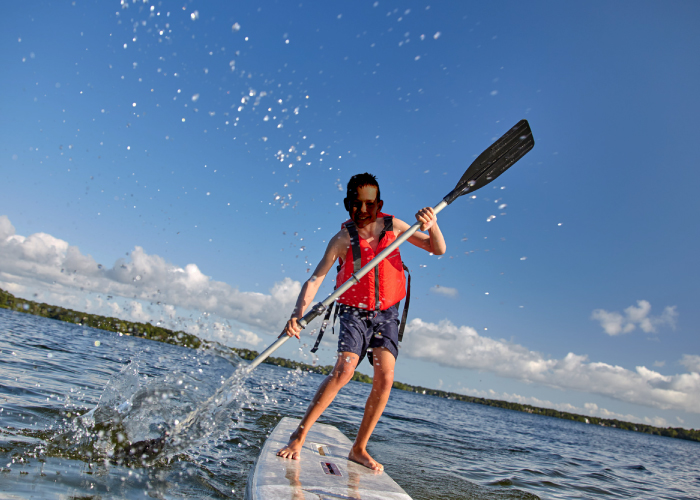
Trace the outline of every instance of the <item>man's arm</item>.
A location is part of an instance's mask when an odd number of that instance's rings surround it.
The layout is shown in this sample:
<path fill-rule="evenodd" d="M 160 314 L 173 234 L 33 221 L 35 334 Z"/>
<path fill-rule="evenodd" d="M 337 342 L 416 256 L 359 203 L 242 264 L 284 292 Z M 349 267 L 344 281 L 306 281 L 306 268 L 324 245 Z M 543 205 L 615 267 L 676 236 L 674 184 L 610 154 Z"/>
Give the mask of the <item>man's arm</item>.
<path fill-rule="evenodd" d="M 303 285 L 290 319 L 287 323 L 284 331 L 287 335 L 299 337 L 301 329 L 298 325 L 297 320 L 302 317 L 307 308 L 311 305 L 325 277 L 339 257 L 344 257 L 350 244 L 350 238 L 348 232 L 343 227 L 330 241 L 322 258 L 310 279 L 306 281 Z"/>
<path fill-rule="evenodd" d="M 416 215 L 416 220 L 421 223 L 420 229 L 423 231 L 427 230 L 428 234 L 420 232 L 416 232 L 408 238 L 408 241 L 414 245 L 436 255 L 443 255 L 446 251 L 446 243 L 437 223 L 437 217 L 431 207 L 427 207 L 420 210 Z M 408 230 L 410 227 L 407 223 L 394 217 L 394 228 L 397 237 L 402 233 Z"/>

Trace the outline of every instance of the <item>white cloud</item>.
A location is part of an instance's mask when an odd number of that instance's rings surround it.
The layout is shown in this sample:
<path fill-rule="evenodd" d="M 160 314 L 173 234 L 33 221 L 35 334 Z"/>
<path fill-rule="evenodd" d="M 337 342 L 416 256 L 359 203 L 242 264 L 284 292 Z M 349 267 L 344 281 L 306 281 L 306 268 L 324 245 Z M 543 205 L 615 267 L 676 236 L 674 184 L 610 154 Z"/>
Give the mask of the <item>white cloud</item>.
<path fill-rule="evenodd" d="M 591 319 L 599 321 L 605 332 L 609 335 L 613 336 L 632 332 L 638 327 L 645 333 L 657 333 L 657 328 L 665 326 L 675 329 L 677 315 L 676 306 L 667 306 L 664 311 L 660 316 L 650 316 L 651 304 L 645 300 L 639 300 L 636 307 L 632 306 L 625 309 L 623 314 L 616 312 L 610 312 L 603 309 L 597 309 L 592 312 Z"/>
<path fill-rule="evenodd" d="M 696 355 L 689 355 L 685 354 L 680 362 L 688 371 L 696 374 L 700 373 L 700 356 Z"/>
<path fill-rule="evenodd" d="M 449 297 L 456 297 L 458 294 L 458 290 L 455 288 L 448 287 L 436 285 L 430 288 L 431 292 L 435 293 Z"/>
<path fill-rule="evenodd" d="M 606 333 L 612 336 L 622 333 L 628 333 L 634 330 L 635 326 L 629 323 L 625 324 L 625 318 L 620 313 L 614 312 L 610 312 L 600 309 L 595 309 L 592 314 L 591 319 L 598 320 Z"/>
<path fill-rule="evenodd" d="M 529 396 L 524 396 L 517 394 L 504 392 L 500 393 L 493 390 L 481 390 L 465 388 L 460 388 L 457 392 L 476 397 L 507 401 L 542 408 L 549 408 L 570 413 L 609 419 L 616 419 L 629 422 L 633 422 L 644 423 L 652 425 L 658 425 L 651 422 L 663 422 L 660 427 L 667 427 L 666 420 L 657 416 L 652 418 L 646 417 L 642 418 L 632 414 L 623 414 L 600 407 L 594 403 L 584 403 L 583 407 L 578 407 L 569 403 L 555 403 L 551 401 Z"/>
<path fill-rule="evenodd" d="M 589 415 L 609 419 L 616 419 L 631 422 L 640 422 L 649 423 L 649 417 L 640 418 L 631 414 L 623 414 L 602 408 L 594 403 L 584 403 L 584 409 L 586 414 Z M 665 421 L 662 417 L 653 417 L 655 421 Z"/>
<path fill-rule="evenodd" d="M 151 319 L 151 315 L 147 313 L 143 310 L 143 306 L 140 302 L 132 301 L 129 304 L 129 309 L 130 317 L 132 321 L 139 322 L 146 322 Z"/>
<path fill-rule="evenodd" d="M 15 229 L 10 222 L 8 216 L 0 216 L 0 242 L 4 241 L 11 237 L 15 234 Z"/>
<path fill-rule="evenodd" d="M 121 309 L 120 305 L 115 302 L 113 302 L 108 304 L 108 306 L 111 311 L 111 316 L 118 317 L 120 317 Z"/>
<path fill-rule="evenodd" d="M 669 424 L 667 420 L 661 417 L 656 416 L 652 418 L 646 417 L 643 419 L 646 424 L 657 427 L 664 428 L 669 426 Z"/>
<path fill-rule="evenodd" d="M 231 325 L 215 321 L 209 326 L 208 330 L 209 338 L 216 340 L 222 343 L 228 343 L 232 342 L 236 345 L 240 345 L 241 342 L 252 346 L 256 346 L 264 340 L 253 332 L 242 328 L 232 328 Z"/>
<path fill-rule="evenodd" d="M 236 337 L 236 340 L 248 343 L 248 344 L 257 345 L 263 340 L 254 333 L 243 329 L 239 329 L 241 336 Z"/>
<path fill-rule="evenodd" d="M 474 328 L 463 326 L 458 327 L 446 319 L 436 324 L 414 319 L 407 326 L 401 351 L 403 355 L 452 367 L 486 371 L 501 376 L 564 390 L 573 390 L 610 397 L 621 401 L 663 409 L 678 409 L 700 414 L 700 373 L 689 373 L 667 376 L 639 365 L 634 371 L 605 363 L 588 361 L 587 356 L 570 353 L 561 359 L 549 359 L 520 345 L 479 335 Z"/>
<path fill-rule="evenodd" d="M 142 247 L 136 247 L 130 254 L 130 260 L 120 259 L 111 267 L 100 266 L 90 255 L 83 255 L 78 248 L 48 234 L 39 233 L 26 237 L 16 234 L 14 228 L 6 216 L 0 216 L 0 285 L 12 293 L 29 293 L 39 290 L 46 296 L 60 299 L 56 304 L 83 310 L 89 305 L 93 309 L 98 306 L 85 301 L 88 293 L 128 298 L 132 304 L 105 303 L 101 308 L 121 318 L 139 321 L 174 319 L 176 309 L 186 309 L 237 321 L 256 330 L 275 334 L 281 330 L 292 309 L 301 287 L 299 282 L 286 278 L 272 287 L 269 294 L 245 292 L 203 274 L 194 263 L 180 267 L 167 262 L 160 256 L 147 254 Z M 258 337 L 248 330 L 234 335 L 254 344 Z M 160 303 L 156 311 L 143 308 L 142 302 L 147 304 Z M 191 325 L 188 331 L 198 327 Z"/>

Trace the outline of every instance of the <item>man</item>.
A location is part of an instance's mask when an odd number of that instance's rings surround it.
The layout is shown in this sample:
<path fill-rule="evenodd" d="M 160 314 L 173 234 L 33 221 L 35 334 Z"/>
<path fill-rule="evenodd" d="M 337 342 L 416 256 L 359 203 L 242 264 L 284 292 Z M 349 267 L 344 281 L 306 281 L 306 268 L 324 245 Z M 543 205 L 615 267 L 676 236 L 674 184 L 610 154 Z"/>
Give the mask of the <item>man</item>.
<path fill-rule="evenodd" d="M 395 361 L 398 355 L 398 303 L 405 295 L 403 265 L 397 248 L 371 272 L 338 298 L 340 325 L 337 361 L 331 374 L 322 382 L 298 427 L 292 434 L 289 443 L 276 454 L 284 458 L 299 459 L 301 448 L 308 432 L 342 387 L 350 381 L 359 362 L 367 353 L 374 370 L 372 389 L 366 403 L 363 420 L 348 458 L 371 469 L 380 471 L 384 468 L 370 456 L 366 449 L 367 443 L 387 403 L 393 382 Z M 348 183 L 345 205 L 350 217 L 330 241 L 323 257 L 311 277 L 303 286 L 290 319 L 285 328 L 286 335 L 299 337 L 301 330 L 297 322 L 311 304 L 325 277 L 338 259 L 341 263 L 336 286 L 342 284 L 355 272 L 410 227 L 407 223 L 380 212 L 383 206 L 375 176 L 366 173 L 353 176 Z M 437 218 L 432 208 L 426 206 L 415 215 L 424 233 L 416 232 L 407 241 L 433 254 L 440 255 L 445 253 L 446 245 L 437 223 Z"/>

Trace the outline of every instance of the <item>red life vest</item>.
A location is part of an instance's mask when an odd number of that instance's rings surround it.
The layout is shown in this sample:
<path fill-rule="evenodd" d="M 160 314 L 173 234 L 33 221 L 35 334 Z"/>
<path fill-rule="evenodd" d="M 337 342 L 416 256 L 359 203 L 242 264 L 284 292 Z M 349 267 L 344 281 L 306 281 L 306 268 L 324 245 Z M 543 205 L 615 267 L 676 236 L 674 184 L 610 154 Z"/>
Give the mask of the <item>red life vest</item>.
<path fill-rule="evenodd" d="M 404 269 L 398 247 L 357 283 L 339 297 L 339 303 L 367 310 L 385 310 L 396 304 L 406 296 Z M 354 222 L 350 220 L 343 223 L 341 227 L 346 227 L 351 237 L 351 244 L 344 259 L 340 258 L 340 264 L 336 283 L 336 287 L 348 280 L 357 271 L 369 262 L 379 253 L 393 242 L 396 238 L 393 232 L 393 216 L 379 213 L 377 219 L 378 224 L 384 219 L 384 227 L 375 253 L 367 241 L 359 236 Z"/>

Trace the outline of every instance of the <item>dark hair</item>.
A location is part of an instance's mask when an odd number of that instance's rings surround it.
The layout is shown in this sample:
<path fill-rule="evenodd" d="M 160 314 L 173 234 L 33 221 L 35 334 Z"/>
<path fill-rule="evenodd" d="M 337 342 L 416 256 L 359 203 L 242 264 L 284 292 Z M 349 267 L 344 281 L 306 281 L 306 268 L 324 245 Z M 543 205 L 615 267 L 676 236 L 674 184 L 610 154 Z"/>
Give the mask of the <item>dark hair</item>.
<path fill-rule="evenodd" d="M 344 200 L 345 207 L 349 212 L 349 208 L 352 201 L 357 198 L 357 192 L 359 188 L 366 186 L 372 186 L 376 188 L 377 192 L 376 202 L 381 201 L 380 194 L 380 189 L 375 176 L 369 173 L 360 173 L 362 174 L 357 174 L 351 177 L 347 185 L 347 196 Z"/>

